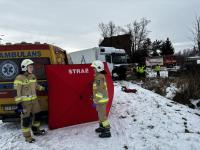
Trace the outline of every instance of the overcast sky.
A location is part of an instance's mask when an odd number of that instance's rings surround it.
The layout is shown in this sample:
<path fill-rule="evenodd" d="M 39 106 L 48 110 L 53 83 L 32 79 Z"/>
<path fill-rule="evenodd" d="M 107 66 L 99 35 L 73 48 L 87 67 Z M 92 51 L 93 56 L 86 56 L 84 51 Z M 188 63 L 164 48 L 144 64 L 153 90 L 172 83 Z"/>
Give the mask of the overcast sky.
<path fill-rule="evenodd" d="M 200 16 L 200 0 L 55 0 L 0 0 L 0 38 L 2 38 L 1 43 L 12 42 L 12 43 L 21 41 L 32 42 L 37 41 L 50 43 L 61 47 L 69 52 L 72 51 L 98 46 L 99 39 L 101 38 L 98 25 L 101 21 L 105 23 L 112 21 L 117 25 L 123 26 L 135 20 L 139 20 L 144 17 L 151 20 L 151 22 L 148 26 L 148 28 L 151 32 L 148 36 L 153 40 L 158 39 L 165 40 L 168 36 L 173 43 L 176 50 L 193 47 L 192 36 L 191 30 L 194 25 L 196 16 Z"/>

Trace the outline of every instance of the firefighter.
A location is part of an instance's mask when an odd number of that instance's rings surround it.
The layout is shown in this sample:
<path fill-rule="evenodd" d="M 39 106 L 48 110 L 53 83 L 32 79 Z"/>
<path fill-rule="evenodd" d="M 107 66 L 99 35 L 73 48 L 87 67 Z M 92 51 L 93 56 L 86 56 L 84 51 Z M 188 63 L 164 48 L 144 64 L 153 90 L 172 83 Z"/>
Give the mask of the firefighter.
<path fill-rule="evenodd" d="M 93 102 L 95 106 L 98 113 L 99 123 L 99 128 L 96 129 L 95 132 L 100 133 L 99 136 L 100 138 L 104 138 L 111 137 L 110 126 L 109 122 L 106 115 L 106 107 L 108 100 L 108 93 L 106 80 L 105 75 L 106 73 L 104 69 L 104 65 L 102 61 L 97 60 L 93 62 L 91 66 L 94 68 L 95 74 L 93 85 Z"/>
<path fill-rule="evenodd" d="M 139 80 L 140 78 L 139 67 L 138 63 L 135 68 L 136 75 Z"/>
<path fill-rule="evenodd" d="M 141 66 L 137 66 L 136 68 L 136 72 L 138 79 L 140 79 L 142 78 L 140 77 L 145 78 L 145 66 L 139 65 Z"/>
<path fill-rule="evenodd" d="M 160 66 L 158 64 L 154 67 L 156 68 L 154 69 L 157 74 L 158 79 L 160 76 Z"/>
<path fill-rule="evenodd" d="M 33 73 L 33 67 L 34 63 L 32 60 L 28 59 L 24 59 L 21 64 L 21 68 L 22 72 L 15 78 L 14 83 L 14 88 L 15 88 L 17 92 L 17 96 L 15 98 L 15 103 L 16 101 L 18 108 L 18 112 L 20 109 L 21 117 L 21 124 L 23 136 L 25 137 L 25 141 L 31 143 L 35 142 L 35 140 L 32 136 L 30 130 L 30 125 L 34 135 L 43 135 L 47 132 L 44 130 L 40 130 L 40 106 L 37 97 L 36 93 L 36 89 L 39 90 L 45 90 L 45 88 L 37 84 L 37 80 L 35 75 Z"/>

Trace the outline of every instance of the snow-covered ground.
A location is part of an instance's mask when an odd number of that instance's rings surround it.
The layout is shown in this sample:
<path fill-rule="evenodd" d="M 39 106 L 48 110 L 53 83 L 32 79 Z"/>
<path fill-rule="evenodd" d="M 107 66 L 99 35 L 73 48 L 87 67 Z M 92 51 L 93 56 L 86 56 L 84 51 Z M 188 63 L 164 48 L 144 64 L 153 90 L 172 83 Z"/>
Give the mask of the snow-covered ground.
<path fill-rule="evenodd" d="M 179 91 L 181 90 L 177 88 L 175 84 L 171 84 L 169 88 L 168 86 L 166 89 L 166 96 L 165 97 L 172 100 L 178 91 Z"/>
<path fill-rule="evenodd" d="M 200 150 L 200 110 L 193 110 L 183 105 L 177 104 L 165 98 L 150 91 L 143 89 L 138 85 L 127 82 L 121 83 L 117 82 L 115 85 L 115 94 L 112 107 L 109 118 L 111 123 L 111 127 L 112 137 L 107 139 L 100 139 L 94 130 L 97 126 L 96 122 L 89 123 L 55 130 L 49 131 L 47 135 L 42 137 L 36 137 L 37 142 L 32 144 L 26 143 L 22 137 L 19 124 L 9 123 L 4 124 L 0 122 L 0 149 L 3 150 L 7 149 L 10 150 L 16 149 L 21 150 L 37 149 L 35 150 L 77 150 L 124 150 L 128 149 L 133 150 Z M 125 93 L 121 91 L 121 84 L 125 84 L 130 88 L 134 88 L 139 91 L 136 93 Z"/>

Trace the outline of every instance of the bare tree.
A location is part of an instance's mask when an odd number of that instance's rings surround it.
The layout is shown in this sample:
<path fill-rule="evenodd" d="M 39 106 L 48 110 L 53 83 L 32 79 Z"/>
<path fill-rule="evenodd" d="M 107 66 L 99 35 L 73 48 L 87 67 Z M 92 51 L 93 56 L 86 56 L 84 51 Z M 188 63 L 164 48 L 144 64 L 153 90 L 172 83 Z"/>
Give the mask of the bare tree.
<path fill-rule="evenodd" d="M 110 37 L 118 35 L 121 33 L 125 33 L 123 32 L 123 28 L 119 26 L 116 26 L 111 20 L 108 24 L 102 23 L 101 23 L 98 25 L 101 33 L 101 35 L 103 38 L 108 37 Z"/>
<path fill-rule="evenodd" d="M 147 30 L 147 26 L 150 22 L 151 21 L 144 18 L 143 18 L 138 22 L 136 19 L 134 22 L 127 25 L 126 26 L 127 30 L 126 28 L 125 33 L 130 34 L 132 37 L 132 44 L 131 53 L 133 53 L 138 50 L 141 50 L 143 46 L 143 42 L 147 39 L 148 33 L 151 31 Z"/>
<path fill-rule="evenodd" d="M 108 35 L 109 31 L 107 30 L 109 30 L 107 25 L 102 22 L 103 23 L 101 23 L 98 25 L 101 33 L 101 35 L 103 38 L 108 37 Z"/>
<path fill-rule="evenodd" d="M 109 37 L 116 35 L 117 29 L 116 25 L 111 21 L 108 23 L 108 29 L 109 33 L 108 31 Z"/>
<path fill-rule="evenodd" d="M 192 32 L 193 32 L 194 38 L 195 46 L 198 52 L 200 53 L 200 17 L 196 17 L 194 28 Z"/>
<path fill-rule="evenodd" d="M 141 50 L 140 52 L 140 53 L 144 53 L 143 49 L 144 51 L 144 44 L 148 44 L 146 43 L 145 43 L 147 39 L 148 35 L 150 31 L 147 28 L 147 26 L 150 22 L 151 21 L 144 18 L 143 18 L 139 21 L 135 20 L 135 21 L 131 23 L 126 25 L 125 28 L 124 28 L 120 26 L 116 26 L 111 20 L 108 24 L 102 23 L 100 23 L 99 26 L 100 31 L 103 38 L 110 37 L 123 34 L 128 34 L 130 35 L 130 39 L 131 49 L 129 50 L 127 50 L 127 52 L 130 58 L 133 59 L 133 56 L 136 51 Z M 146 53 L 147 50 L 145 50 L 145 53 Z"/>

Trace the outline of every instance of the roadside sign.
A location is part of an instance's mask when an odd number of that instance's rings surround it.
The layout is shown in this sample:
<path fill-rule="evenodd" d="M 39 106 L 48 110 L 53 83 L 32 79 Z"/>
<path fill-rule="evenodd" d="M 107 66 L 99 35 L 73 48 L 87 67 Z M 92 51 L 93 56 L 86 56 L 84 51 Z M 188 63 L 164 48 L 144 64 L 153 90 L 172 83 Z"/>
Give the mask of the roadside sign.
<path fill-rule="evenodd" d="M 159 66 L 163 65 L 163 57 L 147 57 L 146 60 L 146 66 L 150 66 L 161 65 Z"/>

